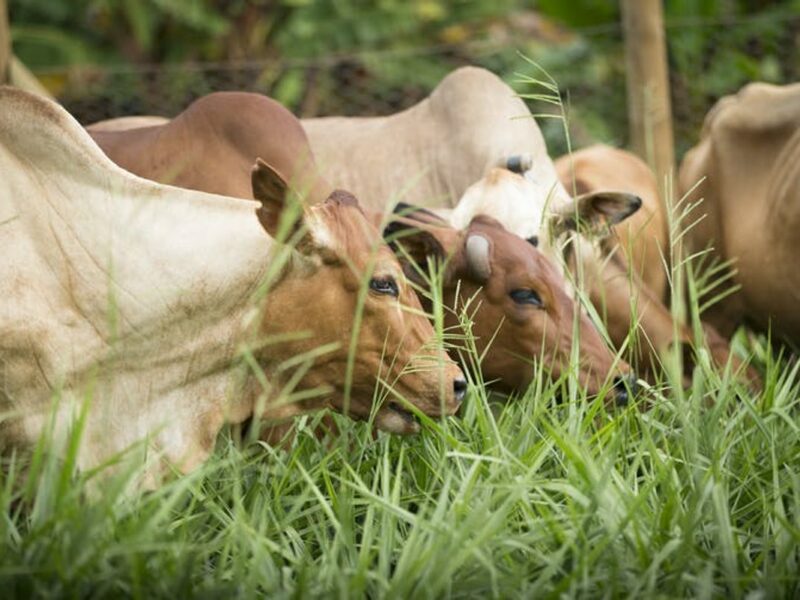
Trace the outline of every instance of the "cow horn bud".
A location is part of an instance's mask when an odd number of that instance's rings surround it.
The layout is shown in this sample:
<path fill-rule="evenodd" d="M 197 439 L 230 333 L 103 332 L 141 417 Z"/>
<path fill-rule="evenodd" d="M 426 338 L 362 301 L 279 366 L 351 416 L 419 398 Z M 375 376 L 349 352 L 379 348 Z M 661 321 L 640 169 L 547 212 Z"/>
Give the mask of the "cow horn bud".
<path fill-rule="evenodd" d="M 506 169 L 515 173 L 522 174 L 529 170 L 532 166 L 532 156 L 528 153 L 523 154 L 509 156 L 505 161 L 505 164 L 503 165 Z"/>
<path fill-rule="evenodd" d="M 477 281 L 482 283 L 488 280 L 491 273 L 491 268 L 489 256 L 489 242 L 484 236 L 473 234 L 467 238 L 466 245 L 466 255 L 468 268 L 470 273 Z"/>

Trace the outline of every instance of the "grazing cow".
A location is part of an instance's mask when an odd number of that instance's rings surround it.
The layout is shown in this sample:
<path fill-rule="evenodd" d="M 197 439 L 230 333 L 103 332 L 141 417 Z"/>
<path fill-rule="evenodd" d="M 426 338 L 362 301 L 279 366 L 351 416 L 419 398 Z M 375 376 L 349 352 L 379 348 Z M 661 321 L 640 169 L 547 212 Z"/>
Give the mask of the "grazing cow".
<path fill-rule="evenodd" d="M 651 370 L 658 363 L 659 357 L 676 340 L 688 349 L 695 338 L 686 324 L 674 324 L 672 315 L 664 302 L 669 292 L 664 259 L 670 255 L 665 205 L 660 200 L 657 182 L 650 168 L 640 159 L 629 152 L 602 145 L 596 145 L 559 158 L 554 162 L 562 184 L 566 187 L 574 186 L 579 194 L 615 189 L 633 193 L 642 200 L 642 206 L 635 214 L 613 228 L 613 235 L 601 241 L 605 263 L 603 274 L 605 281 L 594 284 L 586 282 L 592 301 L 602 309 L 611 339 L 620 345 L 634 324 L 638 324 L 636 342 L 639 357 Z M 730 360 L 737 371 L 742 368 L 742 363 L 730 350 L 729 344 L 712 326 L 703 323 L 706 343 L 716 364 L 724 365 Z M 760 377 L 752 367 L 746 367 L 745 376 L 756 389 L 760 386 Z M 618 307 L 630 307 L 622 311 Z"/>
<path fill-rule="evenodd" d="M 614 374 L 612 392 L 606 396 L 608 403 L 627 404 L 633 381 L 629 366 L 610 351 L 591 322 L 568 295 L 563 277 L 551 262 L 529 242 L 509 232 L 492 217 L 477 215 L 465 228 L 457 230 L 425 209 L 417 210 L 391 221 L 383 233 L 389 238 L 399 237 L 398 243 L 405 246 L 412 263 L 408 268 L 409 277 L 425 268 L 426 261 L 432 257 L 440 259 L 445 265 L 442 282 L 446 326 L 459 326 L 459 307 L 465 307 L 472 318 L 471 329 L 479 355 L 484 355 L 481 370 L 485 379 L 495 381 L 495 387 L 506 392 L 526 389 L 533 380 L 535 359 L 545 360 L 552 376 L 557 377 L 569 369 L 573 343 L 573 327 L 577 322 L 579 343 L 577 377 L 590 394 L 597 394 L 610 374 Z M 412 207 L 402 206 L 404 214 Z"/>
<path fill-rule="evenodd" d="M 800 252 L 797 233 L 800 222 L 800 84 L 782 86 L 755 83 L 745 86 L 738 94 L 722 98 L 706 117 L 700 143 L 686 155 L 680 168 L 679 183 L 681 192 L 694 201 L 702 199 L 698 212 L 706 215 L 689 233 L 689 240 L 695 251 L 710 247 L 716 259 L 733 262 L 726 290 L 732 293 L 708 309 L 705 317 L 724 335 L 729 336 L 738 325 L 747 324 L 765 332 L 771 327 L 774 337 L 800 344 L 800 313 L 797 309 L 800 286 L 800 270 L 797 266 L 797 257 Z"/>
<path fill-rule="evenodd" d="M 575 272 L 575 257 L 580 256 L 585 291 L 601 310 L 614 344 L 623 344 L 631 328 L 631 299 L 642 301 L 636 309 L 643 328 L 636 341 L 645 367 L 653 369 L 666 340 L 673 338 L 673 328 L 663 303 L 666 275 L 660 256 L 667 243 L 663 209 L 656 210 L 658 198 L 640 163 L 621 162 L 620 169 L 632 168 L 631 181 L 643 187 L 644 199 L 634 194 L 607 191 L 615 187 L 577 189 L 575 199 L 566 191 L 573 188 L 571 177 L 565 186 L 547 152 L 541 133 L 525 104 L 507 84 L 488 71 L 468 66 L 447 75 L 427 99 L 400 113 L 387 117 L 353 118 L 331 117 L 302 121 L 320 166 L 344 185 L 367 198 L 370 207 L 383 208 L 401 200 L 434 209 L 458 229 L 469 223 L 476 215 L 487 214 L 499 220 L 510 232 L 536 241 L 548 256 L 560 258 L 567 249 Z M 644 288 L 628 276 L 623 261 L 607 259 L 614 246 L 606 239 L 611 231 L 626 244 L 626 249 L 649 266 L 640 274 L 652 288 Z M 730 354 L 726 342 L 717 336 L 709 340 L 719 361 Z M 644 200 L 646 210 L 628 226 L 619 225 L 636 213 Z M 599 182 L 598 172 L 588 173 L 584 182 Z M 642 231 L 642 235 L 630 236 L 631 231 Z"/>
<path fill-rule="evenodd" d="M 666 211 L 660 200 L 655 178 L 648 166 L 633 154 L 607 146 L 597 145 L 559 158 L 554 163 L 562 185 L 578 194 L 596 193 L 605 190 L 622 190 L 636 195 L 641 201 L 641 207 L 625 221 L 614 226 L 611 235 L 600 240 L 603 262 L 601 268 L 597 268 L 594 254 L 589 255 L 594 268 L 587 268 L 584 284 L 592 302 L 602 314 L 610 336 L 614 344 L 621 345 L 632 330 L 636 331 L 634 350 L 640 364 L 653 371 L 659 363 L 659 355 L 674 342 L 675 333 L 672 315 L 664 303 L 667 291 L 666 272 L 664 258 L 668 256 L 669 245 L 667 235 Z M 680 331 L 682 340 L 688 343 L 692 340 L 691 332 L 684 326 Z"/>
<path fill-rule="evenodd" d="M 553 366 L 552 372 L 558 375 L 569 362 L 572 340 L 574 305 L 565 295 L 563 279 L 535 247 L 508 232 L 493 219 L 475 218 L 456 231 L 441 223 L 418 232 L 414 237 L 418 260 L 424 264 L 426 256 L 449 261 L 444 283 L 447 306 L 455 307 L 468 297 L 476 293 L 473 331 L 481 351 L 492 344 L 480 366 L 484 379 L 507 391 L 526 389 L 535 376 L 534 360 L 541 358 Z M 112 121 L 90 127 L 91 134 L 113 161 L 139 175 L 164 181 L 167 176 L 178 185 L 196 189 L 222 191 L 229 194 L 242 194 L 243 167 L 252 156 L 269 156 L 276 149 L 271 137 L 275 111 L 286 111 L 273 101 L 257 95 L 223 93 L 210 95 L 196 102 L 172 121 L 126 130 Z M 607 399 L 626 403 L 629 366 L 615 358 L 585 316 L 578 315 L 581 360 L 577 368 L 579 379 L 592 394 L 599 393 L 611 373 L 614 387 Z M 451 311 L 446 318 L 447 325 L 458 325 L 458 318 Z M 182 147 L 202 149 L 190 155 L 179 151 Z M 322 179 L 315 179 L 317 188 L 326 189 Z"/>
<path fill-rule="evenodd" d="M 333 190 L 321 203 L 293 214 L 288 182 L 261 159 L 246 174 L 258 203 L 165 186 L 133 176 L 111 163 L 66 111 L 48 100 L 10 88 L 0 88 L 0 327 L 0 442 L 3 446 L 32 445 L 50 425 L 51 397 L 60 397 L 54 424 L 57 438 L 82 422 L 83 441 L 77 461 L 82 468 L 94 468 L 136 441 L 146 439 L 149 452 L 144 485 L 154 486 L 171 464 L 186 472 L 205 460 L 224 421 L 240 422 L 255 413 L 269 421 L 331 405 L 361 420 L 373 416 L 378 428 L 402 434 L 418 431 L 409 407 L 433 417 L 455 412 L 466 388 L 460 369 L 435 345 L 435 334 L 396 259 L 349 193 Z M 379 406 L 373 403 L 377 380 L 388 384 Z M 301 147 L 286 129 L 284 148 Z M 274 237 L 295 239 L 295 248 L 275 243 Z M 78 418 L 85 398 L 90 398 L 84 422 Z"/>

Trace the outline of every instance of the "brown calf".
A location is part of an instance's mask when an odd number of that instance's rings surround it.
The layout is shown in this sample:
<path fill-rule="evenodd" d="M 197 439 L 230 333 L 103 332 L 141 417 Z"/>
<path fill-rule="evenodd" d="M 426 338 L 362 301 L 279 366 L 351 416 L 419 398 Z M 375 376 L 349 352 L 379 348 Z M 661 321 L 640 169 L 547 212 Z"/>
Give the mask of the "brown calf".
<path fill-rule="evenodd" d="M 478 354 L 484 357 L 480 365 L 484 379 L 505 392 L 525 390 L 534 380 L 536 361 L 544 361 L 550 374 L 556 379 L 572 367 L 581 384 L 592 395 L 598 394 L 609 379 L 612 387 L 606 398 L 610 404 L 626 405 L 635 380 L 628 365 L 610 351 L 594 326 L 566 292 L 563 276 L 532 243 L 510 233 L 496 220 L 487 216 L 476 216 L 464 230 L 456 230 L 423 208 L 409 213 L 409 207 L 402 205 L 397 210 L 407 215 L 391 222 L 384 232 L 388 239 L 397 239 L 417 265 L 410 273 L 424 269 L 427 258 L 436 258 L 444 263 L 443 292 L 446 326 L 458 331 L 460 310 L 467 308 Z M 575 340 L 578 344 L 578 364 L 570 367 Z M 578 338 L 574 337 L 576 320 Z"/>
<path fill-rule="evenodd" d="M 665 304 L 667 294 L 666 259 L 669 255 L 666 208 L 661 201 L 656 180 L 648 166 L 640 159 L 629 152 L 602 145 L 595 145 L 556 159 L 555 164 L 561 183 L 568 189 L 574 188 L 579 195 L 606 190 L 621 190 L 637 195 L 642 201 L 641 208 L 624 222 L 613 226 L 611 235 L 601 241 L 602 259 L 590 258 L 595 264 L 585 271 L 596 276 L 587 280 L 587 289 L 593 302 L 604 315 L 610 337 L 616 345 L 622 344 L 632 329 L 637 333 L 634 344 L 636 358 L 652 372 L 660 362 L 660 357 L 674 341 L 677 332 L 678 342 L 688 347 L 694 342 L 691 330 L 684 324 L 673 325 L 673 316 Z M 741 361 L 731 354 L 728 344 L 711 326 L 703 325 L 713 361 L 724 366 L 731 358 L 736 368 L 741 368 Z M 745 374 L 754 386 L 759 386 L 759 375 L 750 367 Z"/>
<path fill-rule="evenodd" d="M 257 94 L 219 93 L 201 98 L 168 124 L 138 129 L 90 133 L 111 160 L 139 176 L 186 188 L 260 200 L 259 220 L 272 237 L 295 243 L 296 254 L 279 286 L 269 290 L 261 317 L 262 329 L 285 332 L 280 343 L 266 343 L 258 358 L 267 368 L 273 388 L 290 385 L 312 398 L 278 408 L 267 406 L 266 419 L 280 419 L 327 405 L 362 419 L 371 416 L 376 381 L 386 382 L 390 397 L 374 415 L 378 427 L 401 434 L 418 430 L 408 409 L 410 405 L 431 416 L 455 412 L 467 387 L 458 367 L 443 353 L 412 289 L 406 283 L 399 263 L 350 193 L 334 189 L 319 176 L 304 134 L 296 118 L 276 102 Z M 323 348 L 328 350 L 308 362 L 298 383 L 291 356 L 313 356 Z M 301 220 L 286 215 L 282 205 L 291 204 Z M 242 119 L 242 114 L 259 114 L 259 119 Z M 351 340 L 357 345 L 351 357 Z M 309 335 L 291 335 L 304 330 Z M 259 158 L 256 169 L 250 166 Z"/>

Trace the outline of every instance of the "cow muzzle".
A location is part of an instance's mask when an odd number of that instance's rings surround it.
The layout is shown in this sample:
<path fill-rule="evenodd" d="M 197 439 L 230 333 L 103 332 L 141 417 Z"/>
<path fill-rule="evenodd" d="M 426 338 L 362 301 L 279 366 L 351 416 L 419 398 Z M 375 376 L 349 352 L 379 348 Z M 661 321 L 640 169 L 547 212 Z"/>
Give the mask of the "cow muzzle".
<path fill-rule="evenodd" d="M 640 388 L 637 382 L 637 377 L 633 374 L 618 376 L 614 378 L 612 389 L 610 393 L 614 403 L 617 407 L 625 407 L 638 395 Z"/>

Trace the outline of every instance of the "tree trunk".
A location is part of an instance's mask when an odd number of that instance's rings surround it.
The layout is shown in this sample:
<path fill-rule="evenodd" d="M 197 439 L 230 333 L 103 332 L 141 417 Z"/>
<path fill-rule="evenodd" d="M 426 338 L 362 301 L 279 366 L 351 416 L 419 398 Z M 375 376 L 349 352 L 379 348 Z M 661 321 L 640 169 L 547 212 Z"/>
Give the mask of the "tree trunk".
<path fill-rule="evenodd" d="M 9 68 L 11 56 L 11 43 L 6 0 L 0 0 L 0 85 L 9 83 Z"/>

